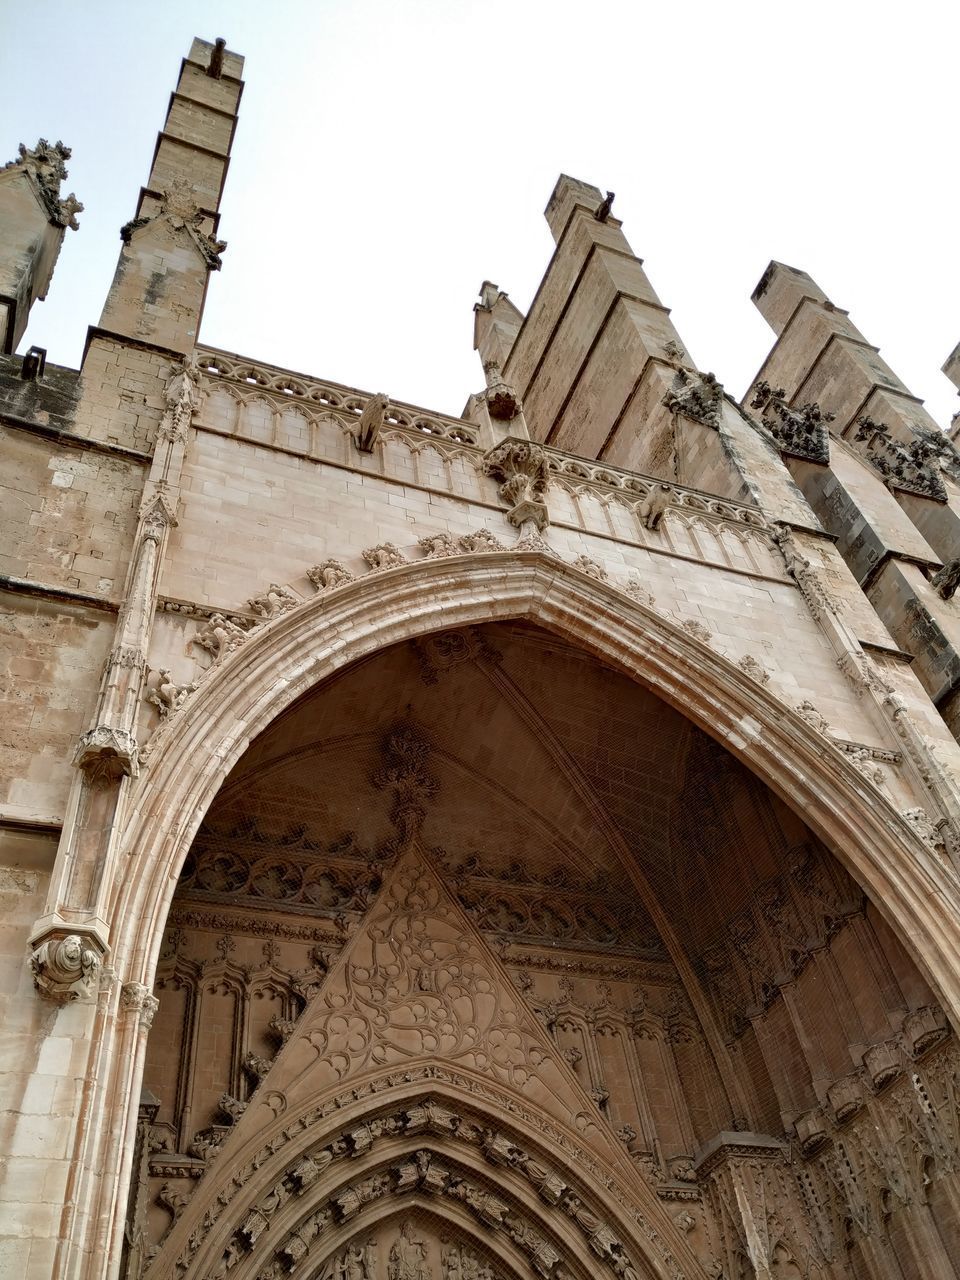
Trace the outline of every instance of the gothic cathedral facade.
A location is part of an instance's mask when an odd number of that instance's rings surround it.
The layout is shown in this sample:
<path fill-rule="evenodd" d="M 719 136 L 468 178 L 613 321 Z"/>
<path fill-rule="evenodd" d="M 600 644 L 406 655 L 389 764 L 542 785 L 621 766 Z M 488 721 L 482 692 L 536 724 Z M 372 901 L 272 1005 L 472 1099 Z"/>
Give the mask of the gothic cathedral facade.
<path fill-rule="evenodd" d="M 82 206 L 62 189 L 68 149 L 42 140 L 0 170 L 0 590 L 4 656 L 0 748 L 0 888 L 3 893 L 0 1274 L 48 1280 L 951 1280 L 960 1270 L 960 452 L 849 319 L 805 272 L 771 262 L 753 296 L 777 339 L 742 404 L 693 364 L 603 191 L 561 175 L 545 211 L 556 246 L 527 314 L 487 281 L 474 308 L 479 389 L 457 418 L 224 351 L 197 340 L 208 275 L 220 268 L 219 203 L 242 90 L 242 60 L 222 42 L 193 41 L 103 308 L 77 371 L 13 353 Z"/>

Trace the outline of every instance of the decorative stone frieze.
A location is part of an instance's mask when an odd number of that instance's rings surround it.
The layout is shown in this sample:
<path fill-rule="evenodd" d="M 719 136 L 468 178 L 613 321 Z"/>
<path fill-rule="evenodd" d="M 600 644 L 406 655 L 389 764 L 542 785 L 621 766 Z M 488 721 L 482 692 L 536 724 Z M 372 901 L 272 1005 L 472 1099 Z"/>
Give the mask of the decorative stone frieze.
<path fill-rule="evenodd" d="M 94 998 L 97 993 L 102 965 L 102 952 L 88 938 L 78 933 L 65 933 L 48 937 L 35 948 L 31 956 L 30 963 L 36 989 L 45 997 L 61 1002 Z"/>
<path fill-rule="evenodd" d="M 33 149 L 19 143 L 19 158 L 3 165 L 3 171 L 20 168 L 31 176 L 51 222 L 55 225 L 76 230 L 80 227 L 75 216 L 85 208 L 72 192 L 65 198 L 61 198 L 61 182 L 68 176 L 65 162 L 71 158 L 72 151 L 59 140 L 53 144 L 41 137 Z"/>
<path fill-rule="evenodd" d="M 754 397 L 750 404 L 751 408 L 760 410 L 763 424 L 771 434 L 782 453 L 824 465 L 830 463 L 828 424 L 834 420 L 835 415 L 823 412 L 816 403 L 807 403 L 794 410 L 788 405 L 786 391 L 782 388 L 773 389 L 767 381 L 759 381 L 754 388 Z"/>
<path fill-rule="evenodd" d="M 482 471 L 499 482 L 499 496 L 508 509 L 506 518 L 519 529 L 531 521 L 537 531 L 542 532 L 549 523 L 549 515 L 545 499 L 550 479 L 547 458 L 542 446 L 527 441 L 511 438 L 504 441 L 484 455 Z"/>
<path fill-rule="evenodd" d="M 700 374 L 679 368 L 676 373 L 670 390 L 664 398 L 663 403 L 673 414 L 682 414 L 713 428 L 719 427 L 724 393 L 723 387 L 713 373 Z"/>
<path fill-rule="evenodd" d="M 162 195 L 158 209 L 154 212 L 131 220 L 121 228 L 120 235 L 124 244 L 130 244 L 137 232 L 158 219 L 165 219 L 174 230 L 185 230 L 197 248 L 208 270 L 219 270 L 222 265 L 221 255 L 227 249 L 227 243 L 206 232 L 204 226 L 208 216 L 201 210 L 194 187 L 184 179 L 178 177 Z"/>

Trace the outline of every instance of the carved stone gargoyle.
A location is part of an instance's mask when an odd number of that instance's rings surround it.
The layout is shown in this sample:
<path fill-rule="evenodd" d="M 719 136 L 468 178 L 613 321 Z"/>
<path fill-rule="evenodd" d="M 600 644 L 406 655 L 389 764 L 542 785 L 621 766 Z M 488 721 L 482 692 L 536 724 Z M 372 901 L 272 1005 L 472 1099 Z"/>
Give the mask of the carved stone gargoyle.
<path fill-rule="evenodd" d="M 495 447 L 486 454 L 483 461 L 483 472 L 500 482 L 499 496 L 508 508 L 507 519 L 518 529 L 531 520 L 541 533 L 549 523 L 549 514 L 544 498 L 549 485 L 549 472 L 546 453 L 540 445 L 511 437 Z"/>
<path fill-rule="evenodd" d="M 363 410 L 359 420 L 357 435 L 357 446 L 361 451 L 369 453 L 373 451 L 389 407 L 389 398 L 383 393 L 378 393 L 370 398 Z"/>

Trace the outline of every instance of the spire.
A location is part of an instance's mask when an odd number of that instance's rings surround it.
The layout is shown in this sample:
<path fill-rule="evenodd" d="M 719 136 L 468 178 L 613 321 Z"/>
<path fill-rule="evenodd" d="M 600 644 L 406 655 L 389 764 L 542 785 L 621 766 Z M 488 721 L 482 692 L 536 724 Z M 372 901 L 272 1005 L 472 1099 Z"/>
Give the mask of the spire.
<path fill-rule="evenodd" d="M 122 246 L 116 274 L 100 318 L 100 328 L 122 336 L 136 338 L 172 351 L 187 353 L 196 342 L 209 272 L 220 268 L 225 243 L 217 237 L 219 208 L 242 91 L 242 57 L 227 51 L 222 37 L 213 44 L 196 38 L 181 70 L 158 141 L 147 186 L 141 191 L 136 216 L 121 229 Z"/>

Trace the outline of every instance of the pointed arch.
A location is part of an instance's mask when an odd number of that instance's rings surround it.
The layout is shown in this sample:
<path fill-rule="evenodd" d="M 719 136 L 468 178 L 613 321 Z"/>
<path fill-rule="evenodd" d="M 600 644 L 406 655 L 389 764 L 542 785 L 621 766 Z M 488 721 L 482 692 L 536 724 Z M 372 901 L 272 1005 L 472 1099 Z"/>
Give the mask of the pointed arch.
<path fill-rule="evenodd" d="M 934 908 L 946 893 L 943 868 L 889 801 L 871 789 L 847 758 L 790 708 L 672 620 L 573 567 L 534 551 L 509 551 L 424 560 L 366 576 L 312 600 L 257 630 L 248 642 L 211 672 L 186 708 L 164 726 L 147 768 L 131 793 L 121 845 L 124 867 L 116 876 L 109 915 L 115 964 L 128 981 L 151 982 L 170 899 L 194 834 L 219 787 L 246 748 L 287 706 L 347 665 L 391 645 L 449 627 L 523 619 L 562 636 L 650 689 L 731 752 L 801 816 L 878 905 L 939 991 L 947 1009 L 960 1016 L 960 963 L 947 929 L 954 912 Z"/>

